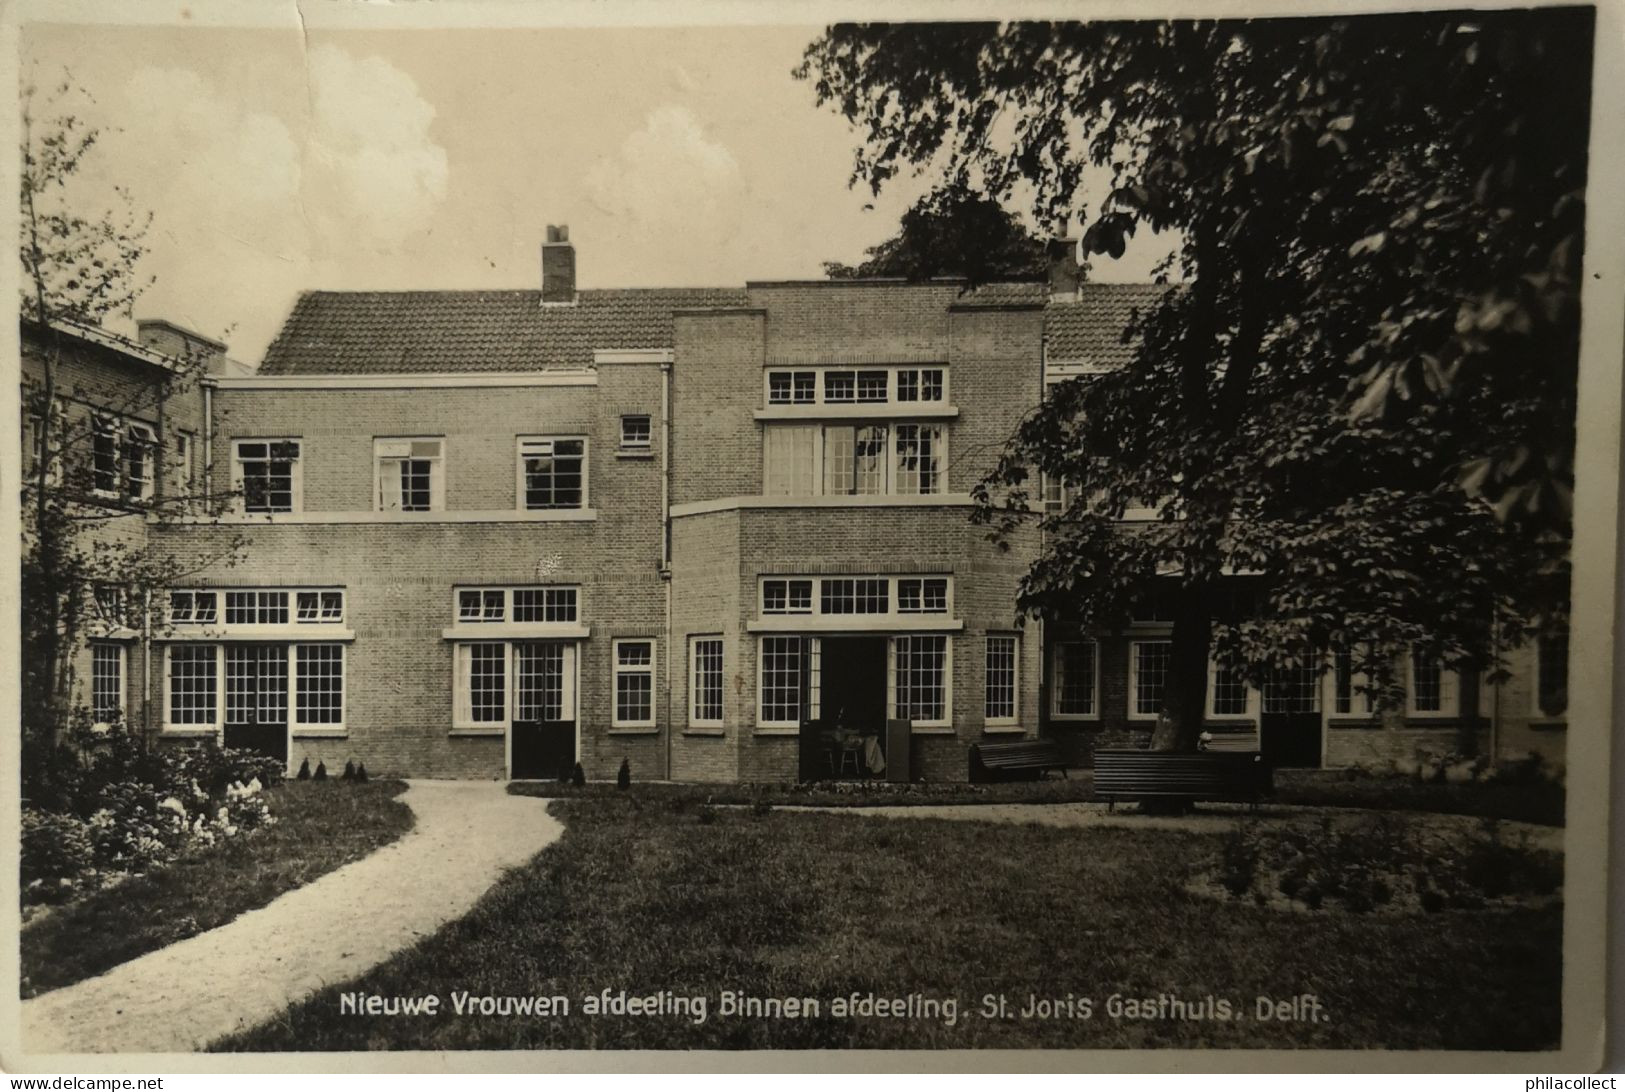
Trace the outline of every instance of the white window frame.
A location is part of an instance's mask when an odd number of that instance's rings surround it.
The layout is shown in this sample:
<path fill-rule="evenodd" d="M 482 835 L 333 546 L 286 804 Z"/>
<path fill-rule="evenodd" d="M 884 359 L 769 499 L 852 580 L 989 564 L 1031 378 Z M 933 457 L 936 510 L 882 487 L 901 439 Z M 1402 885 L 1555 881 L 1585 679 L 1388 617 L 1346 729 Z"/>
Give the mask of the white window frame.
<path fill-rule="evenodd" d="M 622 451 L 641 452 L 653 450 L 653 416 L 644 412 L 634 414 L 621 414 L 620 419 L 620 447 Z M 645 425 L 645 435 L 642 440 L 628 439 L 628 424 L 632 421 L 642 421 Z"/>
<path fill-rule="evenodd" d="M 287 670 L 288 687 L 287 716 L 291 731 L 298 732 L 344 734 L 348 731 L 344 725 L 349 711 L 348 694 L 349 673 L 347 652 L 344 644 L 337 642 L 306 641 L 289 643 L 287 650 L 288 659 Z M 333 648 L 338 652 L 338 707 L 339 717 L 337 721 L 305 721 L 299 709 L 299 650 L 303 648 Z"/>
<path fill-rule="evenodd" d="M 404 513 L 444 511 L 445 504 L 446 442 L 444 436 L 375 436 L 373 443 L 373 485 L 374 511 Z M 429 463 L 429 506 L 425 509 L 411 509 L 386 505 L 384 496 L 385 464 L 390 463 L 395 473 L 399 475 L 399 464 L 408 461 L 424 461 Z M 430 456 L 411 453 L 412 445 L 435 443 L 438 448 L 437 454 Z M 385 449 L 406 444 L 407 452 L 398 454 Z"/>
<path fill-rule="evenodd" d="M 153 427 L 141 421 L 125 420 L 118 450 L 124 500 L 136 503 L 148 502 L 155 496 L 159 457 L 157 434 Z M 143 477 L 137 478 L 134 471 L 137 452 L 140 456 Z M 138 492 L 131 489 L 138 481 L 140 485 Z"/>
<path fill-rule="evenodd" d="M 1051 646 L 1050 698 L 1049 703 L 1050 719 L 1059 722 L 1087 722 L 1100 720 L 1101 670 L 1101 656 L 1100 641 L 1090 638 L 1056 640 Z M 1065 712 L 1060 711 L 1061 693 L 1060 680 L 1061 672 L 1060 663 L 1062 646 L 1075 644 L 1092 646 L 1092 672 L 1090 709 L 1087 713 Z"/>
<path fill-rule="evenodd" d="M 585 511 L 591 508 L 590 484 L 591 448 L 590 438 L 583 434 L 531 434 L 516 436 L 515 456 L 516 511 Z M 582 444 L 581 463 L 581 493 L 579 505 L 571 506 L 558 505 L 532 507 L 527 504 L 525 473 L 525 445 L 537 443 L 556 443 L 561 441 L 578 441 Z"/>
<path fill-rule="evenodd" d="M 944 633 L 922 632 L 889 635 L 887 642 L 887 719 L 895 718 L 897 705 L 897 649 L 899 640 L 912 640 L 926 638 L 940 638 L 943 642 L 943 685 L 942 718 L 910 720 L 911 729 L 951 728 L 954 714 L 954 640 L 952 635 Z"/>
<path fill-rule="evenodd" d="M 794 634 L 763 634 L 758 637 L 756 650 L 757 672 L 756 699 L 756 727 L 766 729 L 800 728 L 801 720 L 811 715 L 809 708 L 801 708 L 800 692 L 805 691 L 807 695 L 807 705 L 811 706 L 811 680 L 800 679 L 801 672 L 808 669 L 806 652 L 808 637 Z M 767 718 L 765 704 L 766 662 L 765 647 L 767 642 L 779 640 L 794 642 L 796 647 L 798 698 L 798 718 L 793 720 L 775 720 Z"/>
<path fill-rule="evenodd" d="M 1455 720 L 1461 717 L 1461 690 L 1459 672 L 1446 668 L 1440 663 L 1440 710 L 1420 710 L 1416 705 L 1415 652 L 1407 652 L 1405 656 L 1405 714 L 1407 719 L 1424 720 Z"/>
<path fill-rule="evenodd" d="M 219 589 L 192 589 L 178 588 L 168 590 L 169 599 L 166 608 L 165 618 L 168 625 L 223 625 L 223 597 Z M 196 608 L 198 596 L 207 596 L 212 600 L 213 605 L 210 619 L 198 619 Z M 175 600 L 176 596 L 187 596 L 187 605 L 186 617 L 177 619 L 175 611 Z"/>
<path fill-rule="evenodd" d="M 951 404 L 951 367 L 947 361 L 929 363 L 893 365 L 845 364 L 816 366 L 796 365 L 775 365 L 763 369 L 762 405 L 768 408 L 795 406 L 862 406 L 882 408 L 943 407 Z M 899 378 L 901 372 L 937 371 L 941 373 L 941 397 L 933 400 L 900 400 L 898 396 L 900 387 Z M 857 398 L 857 376 L 861 373 L 883 373 L 886 377 L 886 399 L 863 401 Z M 853 398 L 830 400 L 827 391 L 829 373 L 853 373 Z M 813 398 L 808 401 L 797 401 L 794 396 L 794 375 L 809 373 L 813 375 Z M 772 400 L 772 378 L 776 375 L 791 375 L 791 398 L 787 401 Z"/>
<path fill-rule="evenodd" d="M 1126 696 L 1128 713 L 1127 719 L 1135 721 L 1155 721 L 1160 713 L 1156 710 L 1146 713 L 1139 711 L 1138 704 L 1139 646 L 1153 644 L 1169 645 L 1171 670 L 1172 641 L 1166 637 L 1148 638 L 1134 639 L 1129 642 L 1128 687 Z M 1166 690 L 1167 681 L 1163 683 Z"/>
<path fill-rule="evenodd" d="M 726 646 L 722 634 L 702 634 L 689 637 L 689 708 L 688 725 L 695 728 L 720 728 L 724 726 L 726 706 Z M 700 645 L 714 643 L 717 651 L 717 669 L 719 692 L 716 717 L 702 716 L 700 710 L 701 679 Z"/>
<path fill-rule="evenodd" d="M 303 437 L 280 436 L 276 437 L 236 437 L 231 440 L 231 478 L 235 509 L 241 514 L 257 516 L 272 516 L 299 513 L 303 511 L 303 473 L 305 454 Z M 296 444 L 297 454 L 290 460 L 290 507 L 286 510 L 257 511 L 253 512 L 248 511 L 245 484 L 244 462 L 241 455 L 241 447 L 246 444 L 265 444 L 269 455 L 269 445 L 280 444 Z"/>
<path fill-rule="evenodd" d="M 1012 632 L 990 632 L 985 635 L 984 648 L 984 661 L 983 714 L 985 727 L 1019 728 L 1021 712 L 1021 644 L 1020 635 Z M 992 716 L 986 714 L 991 685 L 991 661 L 993 646 L 995 641 L 1000 642 L 1009 641 L 1011 648 L 1011 710 L 1008 715 Z"/>
<path fill-rule="evenodd" d="M 889 497 L 942 496 L 949 494 L 951 428 L 942 420 L 886 416 L 872 420 L 832 421 L 808 420 L 769 422 L 762 429 L 762 488 L 767 496 L 840 496 Z M 864 427 L 870 425 L 884 427 L 887 432 L 883 490 L 870 493 L 827 492 L 826 487 L 828 472 L 827 431 L 832 428 Z M 899 429 L 903 427 L 929 428 L 935 432 L 936 488 L 929 492 L 902 492 L 899 488 Z M 802 480 L 803 490 L 768 494 L 771 436 L 792 429 L 809 431 L 811 435 L 810 459 L 804 476 L 798 472 L 787 475 L 791 481 Z"/>
<path fill-rule="evenodd" d="M 344 589 L 323 588 L 319 589 L 301 589 L 293 589 L 291 596 L 293 610 L 290 615 L 290 619 L 293 623 L 301 625 L 322 624 L 342 624 L 345 619 L 346 598 Z M 303 612 L 300 600 L 308 596 L 315 596 L 315 617 L 305 618 L 300 616 Z M 332 596 L 337 596 L 337 612 L 335 616 L 328 606 Z"/>
<path fill-rule="evenodd" d="M 521 626 L 567 624 L 579 623 L 582 611 L 579 584 L 555 584 L 487 585 L 453 585 L 451 599 L 451 617 L 454 624 L 474 626 L 510 623 Z M 520 621 L 516 619 L 516 593 L 521 591 L 570 592 L 574 600 L 574 619 L 560 622 Z M 481 616 L 476 618 L 462 616 L 461 597 L 466 593 L 480 595 Z M 499 594 L 501 598 L 501 615 L 497 617 L 485 617 L 485 602 L 487 593 Z"/>
<path fill-rule="evenodd" d="M 103 674 L 101 670 L 103 663 L 102 654 L 110 654 L 116 671 L 116 680 L 113 685 L 116 717 L 121 722 L 127 718 L 128 668 L 128 649 L 123 643 L 112 641 L 90 641 L 92 662 L 91 679 L 91 705 L 94 728 L 107 728 L 112 723 L 111 719 L 98 716 L 101 710 L 98 706 Z"/>
<path fill-rule="evenodd" d="M 1369 673 L 1353 669 L 1354 655 L 1351 649 L 1350 655 L 1349 696 L 1349 710 L 1339 711 L 1338 706 L 1337 653 L 1334 651 L 1328 655 L 1328 666 L 1326 674 L 1326 687 L 1328 694 L 1323 696 L 1322 707 L 1327 718 L 1369 718 L 1373 711 L 1373 698 Z"/>
<path fill-rule="evenodd" d="M 611 728 L 654 728 L 657 724 L 657 713 L 656 700 L 658 692 L 657 662 L 658 656 L 655 639 L 651 637 L 614 638 L 611 643 L 611 679 L 610 700 L 612 716 Z M 645 674 L 649 675 L 649 716 L 645 719 L 622 719 L 619 702 L 619 682 L 622 675 Z M 622 645 L 647 644 L 649 651 L 649 663 L 645 665 L 631 665 L 623 666 L 620 662 L 619 652 Z"/>
<path fill-rule="evenodd" d="M 223 645 L 218 643 L 181 642 L 166 645 L 164 651 L 163 731 L 188 733 L 219 732 L 224 722 L 225 684 Z M 172 718 L 174 708 L 173 657 L 178 648 L 194 649 L 202 648 L 211 650 L 214 667 L 214 699 L 211 719 L 206 722 L 175 722 Z"/>
<path fill-rule="evenodd" d="M 946 573 L 915 573 L 893 574 L 863 573 L 830 573 L 817 575 L 783 574 L 762 575 L 758 579 L 757 609 L 759 617 L 770 618 L 794 617 L 803 618 L 829 618 L 850 619 L 854 621 L 897 618 L 925 620 L 953 618 L 956 610 L 954 576 Z M 824 581 L 879 580 L 887 583 L 887 610 L 883 612 L 824 613 L 822 607 Z M 899 609 L 899 584 L 904 581 L 946 580 L 945 605 L 941 611 L 904 611 Z M 801 581 L 809 581 L 811 588 L 810 609 L 805 611 L 767 611 L 766 606 L 766 588 L 769 583 L 783 583 L 787 585 Z"/>
<path fill-rule="evenodd" d="M 1239 722 L 1258 719 L 1262 693 L 1250 683 L 1243 682 L 1245 698 L 1243 713 L 1219 712 L 1217 706 L 1217 685 L 1220 669 L 1218 664 L 1210 659 L 1208 665 L 1207 694 L 1205 717 L 1210 720 Z"/>
<path fill-rule="evenodd" d="M 452 712 L 453 731 L 504 733 L 511 727 L 513 712 L 514 667 L 512 642 L 499 638 L 486 640 L 475 639 L 452 642 L 453 705 Z M 502 648 L 503 679 L 502 686 L 503 715 L 500 720 L 483 721 L 473 719 L 472 684 L 473 648 L 479 645 L 493 645 Z"/>

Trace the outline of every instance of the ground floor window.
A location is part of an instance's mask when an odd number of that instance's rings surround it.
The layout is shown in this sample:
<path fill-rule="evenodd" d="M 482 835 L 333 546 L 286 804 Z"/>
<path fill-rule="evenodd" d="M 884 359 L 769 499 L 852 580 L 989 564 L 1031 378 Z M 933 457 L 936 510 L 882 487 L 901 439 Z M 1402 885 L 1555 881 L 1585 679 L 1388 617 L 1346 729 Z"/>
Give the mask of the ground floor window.
<path fill-rule="evenodd" d="M 614 712 L 612 724 L 616 727 L 645 727 L 653 725 L 654 643 L 649 640 L 615 640 L 613 650 L 614 672 Z"/>
<path fill-rule="evenodd" d="M 91 645 L 92 657 L 91 703 L 94 722 L 99 725 L 111 724 L 123 720 L 125 687 L 125 649 L 122 645 L 97 641 Z"/>
<path fill-rule="evenodd" d="M 758 724 L 762 726 L 798 726 L 801 719 L 802 638 L 796 636 L 774 637 L 761 638 L 759 649 L 759 709 Z"/>
<path fill-rule="evenodd" d="M 508 645 L 503 642 L 469 642 L 456 645 L 456 687 L 454 711 L 454 725 L 466 728 L 506 726 L 507 720 L 507 673 Z"/>
<path fill-rule="evenodd" d="M 984 715 L 987 722 L 1013 724 L 1017 717 L 1018 637 L 1011 635 L 988 635 L 986 647 L 986 675 Z"/>
<path fill-rule="evenodd" d="M 1566 715 L 1567 705 L 1569 645 L 1568 633 L 1555 636 L 1540 638 L 1537 647 L 1537 710 L 1540 715 L 1555 717 Z"/>
<path fill-rule="evenodd" d="M 234 726 L 265 725 L 285 725 L 287 721 L 287 645 L 232 644 L 225 646 L 225 723 Z"/>
<path fill-rule="evenodd" d="M 1236 717 L 1249 715 L 1249 689 L 1240 672 L 1231 668 L 1213 665 L 1210 676 L 1209 699 L 1209 715 L 1216 717 Z"/>
<path fill-rule="evenodd" d="M 721 726 L 723 718 L 723 674 L 722 670 L 723 642 L 720 637 L 696 637 L 691 640 L 691 695 L 690 724 L 697 726 Z"/>
<path fill-rule="evenodd" d="M 214 726 L 217 722 L 217 651 L 214 645 L 183 645 L 171 645 L 166 652 L 168 703 L 167 725 L 175 727 Z"/>
<path fill-rule="evenodd" d="M 1458 698 L 1457 673 L 1444 669 L 1440 661 L 1418 650 L 1413 650 L 1408 660 L 1407 715 L 1419 717 L 1446 717 L 1458 715 Z"/>
<path fill-rule="evenodd" d="M 295 664 L 296 723 L 303 725 L 335 726 L 343 723 L 344 668 L 343 647 L 336 644 L 302 644 L 294 646 Z"/>
<path fill-rule="evenodd" d="M 1372 711 L 1368 677 L 1365 673 L 1354 671 L 1354 650 L 1343 648 L 1334 651 L 1332 658 L 1333 692 L 1333 711 L 1337 714 L 1368 714 Z"/>
<path fill-rule="evenodd" d="M 894 716 L 919 725 L 944 725 L 949 723 L 948 638 L 943 635 L 906 635 L 892 638 L 892 683 Z"/>
<path fill-rule="evenodd" d="M 1051 713 L 1059 717 L 1093 718 L 1097 715 L 1096 699 L 1098 675 L 1097 644 L 1093 641 L 1063 641 L 1053 645 Z"/>
<path fill-rule="evenodd" d="M 1171 660 L 1171 642 L 1166 640 L 1131 641 L 1130 672 L 1130 715 L 1139 718 L 1154 718 L 1161 712 Z"/>

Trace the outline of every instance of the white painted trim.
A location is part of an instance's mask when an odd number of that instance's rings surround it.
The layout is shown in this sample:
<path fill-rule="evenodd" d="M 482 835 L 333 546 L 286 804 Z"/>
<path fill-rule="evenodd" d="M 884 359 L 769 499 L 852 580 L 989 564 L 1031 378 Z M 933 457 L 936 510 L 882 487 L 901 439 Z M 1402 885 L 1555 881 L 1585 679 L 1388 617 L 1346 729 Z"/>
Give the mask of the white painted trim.
<path fill-rule="evenodd" d="M 688 641 L 689 666 L 687 714 L 687 731 L 700 730 L 723 730 L 726 713 L 726 641 L 721 633 L 689 634 Z M 718 667 L 722 685 L 722 716 L 715 718 L 700 718 L 695 713 L 698 691 L 698 670 L 699 664 L 697 645 L 701 642 L 715 641 L 719 646 Z"/>
<path fill-rule="evenodd" d="M 739 509 L 859 508 L 908 507 L 972 507 L 974 502 L 970 494 L 940 493 L 936 494 L 833 495 L 816 495 L 796 496 L 782 495 L 760 496 L 756 495 L 728 497 L 673 505 L 671 511 L 673 518 Z"/>
<path fill-rule="evenodd" d="M 942 615 L 918 614 L 896 615 L 836 615 L 820 616 L 803 614 L 764 617 L 747 621 L 745 630 L 752 633 L 789 634 L 806 632 L 829 633 L 907 632 L 946 633 L 963 631 L 965 622 Z"/>
<path fill-rule="evenodd" d="M 670 348 L 658 348 L 656 349 L 598 349 L 593 352 L 594 365 L 647 365 L 668 364 L 674 362 L 674 350 Z"/>
<path fill-rule="evenodd" d="M 294 390 L 381 389 L 412 390 L 430 388 L 467 388 L 592 387 L 598 384 L 597 373 L 586 369 L 560 369 L 552 371 L 463 373 L 383 373 L 360 375 L 298 375 L 222 377 L 213 381 L 220 390 Z"/>
<path fill-rule="evenodd" d="M 530 516 L 539 513 L 572 513 L 593 512 L 596 519 L 596 511 L 590 507 L 591 467 L 592 445 L 590 437 L 584 433 L 544 434 L 519 434 L 515 438 L 515 513 L 525 516 Z M 580 441 L 582 445 L 581 462 L 581 504 L 579 508 L 529 508 L 526 504 L 526 494 L 524 444 L 549 442 L 555 444 L 560 441 Z M 556 450 L 552 458 L 557 458 Z"/>
<path fill-rule="evenodd" d="M 1009 730 L 1013 727 L 1020 729 L 1021 705 L 1021 637 L 1019 633 L 1007 631 L 992 631 L 984 634 L 983 722 L 984 730 Z M 989 681 L 988 674 L 988 659 L 992 644 L 996 640 L 1008 640 L 1013 642 L 1011 691 L 1012 697 L 1012 711 L 1009 716 L 989 717 L 986 713 Z"/>
<path fill-rule="evenodd" d="M 590 625 L 573 623 L 535 623 L 491 622 L 487 623 L 463 623 L 441 630 L 442 639 L 461 641 L 535 640 L 575 640 L 591 638 Z"/>
<path fill-rule="evenodd" d="M 611 643 L 610 665 L 611 671 L 609 701 L 611 709 L 611 729 L 635 729 L 658 730 L 657 701 L 659 693 L 659 677 L 657 672 L 658 654 L 656 638 L 651 637 L 627 637 L 614 639 Z M 646 670 L 650 678 L 650 717 L 645 720 L 621 720 L 618 702 L 618 679 L 623 674 L 642 674 Z M 646 669 L 640 664 L 623 670 L 618 660 L 618 650 L 622 644 L 648 644 L 650 659 Z"/>
<path fill-rule="evenodd" d="M 838 403 L 834 404 L 809 404 L 779 405 L 753 411 L 754 418 L 760 421 L 857 419 L 907 422 L 916 419 L 935 419 L 956 418 L 960 415 L 959 407 L 932 403 Z"/>
<path fill-rule="evenodd" d="M 242 641 L 314 643 L 351 642 L 357 637 L 354 631 L 342 625 L 290 622 L 284 625 L 242 625 L 228 626 L 218 625 L 193 628 L 192 624 L 186 623 L 170 626 L 167 633 L 152 635 L 153 642 L 173 644 Z"/>
<path fill-rule="evenodd" d="M 575 509 L 501 510 L 464 510 L 421 512 L 338 511 L 261 514 L 228 513 L 217 516 L 198 516 L 148 517 L 148 522 L 170 525 L 204 524 L 237 525 L 468 524 L 558 522 L 594 522 L 599 517 L 595 508 Z"/>
<path fill-rule="evenodd" d="M 430 463 L 429 485 L 430 489 L 429 513 L 441 512 L 444 508 L 446 465 L 447 461 L 447 441 L 445 435 L 423 436 L 390 436 L 374 435 L 373 440 L 373 509 L 379 513 L 402 514 L 406 510 L 397 508 L 386 508 L 383 503 L 383 464 L 386 459 L 394 465 L 404 461 L 425 461 Z M 382 445 L 393 443 L 425 443 L 432 442 L 438 445 L 438 454 L 431 456 L 385 456 L 379 451 Z"/>

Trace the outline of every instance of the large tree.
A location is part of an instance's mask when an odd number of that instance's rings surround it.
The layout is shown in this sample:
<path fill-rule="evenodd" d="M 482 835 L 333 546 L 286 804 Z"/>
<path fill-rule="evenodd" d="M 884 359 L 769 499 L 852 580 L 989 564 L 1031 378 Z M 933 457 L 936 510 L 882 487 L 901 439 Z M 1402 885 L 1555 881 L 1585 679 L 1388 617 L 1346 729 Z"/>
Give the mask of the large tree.
<path fill-rule="evenodd" d="M 196 499 L 165 493 L 169 459 L 162 437 L 131 460 L 93 456 L 97 418 L 161 418 L 160 403 L 184 392 L 204 374 L 207 362 L 199 354 L 171 360 L 163 369 L 115 387 L 100 387 L 84 379 L 66 379 L 77 356 L 98 356 L 102 323 L 111 317 L 126 316 L 153 279 L 141 271 L 152 214 L 139 211 L 126 189 L 100 195 L 83 183 L 84 167 L 104 134 L 71 107 L 85 95 L 69 81 L 46 90 L 26 85 L 21 100 L 19 201 L 24 408 L 32 423 L 30 467 L 22 482 L 21 684 L 25 777 L 44 769 L 43 754 L 62 740 L 74 716 L 78 688 L 74 655 L 97 616 L 140 630 L 148 594 L 208 565 L 234 560 L 240 540 L 192 556 L 148 547 L 144 534 L 127 530 L 153 516 L 196 511 Z M 125 471 L 134 465 L 158 487 L 147 491 Z M 123 434 L 110 441 L 115 451 L 134 440 Z"/>
<path fill-rule="evenodd" d="M 1391 701 L 1399 659 L 1414 647 L 1475 679 L 1537 617 L 1561 617 L 1566 581 L 1591 25 L 1589 10 L 1585 9 L 1203 22 L 852 25 L 832 27 L 809 48 L 799 73 L 864 132 L 853 177 L 877 189 L 907 167 L 973 177 L 995 197 L 1029 186 L 1040 223 L 1057 232 L 1082 217 L 1086 252 L 1117 258 L 1135 230 L 1163 230 L 1181 241 L 1161 272 L 1182 281 L 1130 325 L 1134 362 L 1119 371 L 1061 385 L 1021 427 L 980 492 L 979 516 L 1001 534 L 1031 518 L 1029 474 L 1034 468 L 1075 486 L 1063 510 L 1045 515 L 1045 548 L 1022 585 L 1025 608 L 1094 625 L 1118 625 L 1152 594 L 1164 593 L 1173 617 L 1171 677 L 1152 745 L 1191 749 L 1200 730 L 1210 656 L 1260 683 L 1271 671 L 1319 664 L 1327 649 L 1343 649 Z M 1124 528 L 1122 512 L 1150 503 L 1161 519 Z M 1096 194 L 1082 188 L 1095 175 L 1109 180 Z"/>
<path fill-rule="evenodd" d="M 1005 206 L 960 181 L 933 189 L 902 215 L 898 233 L 865 251 L 868 257 L 855 267 L 834 261 L 824 263 L 826 275 L 833 279 L 900 277 L 916 281 L 945 276 L 963 277 L 975 283 L 1042 276 L 1046 267 L 1046 243 L 1030 232 Z"/>

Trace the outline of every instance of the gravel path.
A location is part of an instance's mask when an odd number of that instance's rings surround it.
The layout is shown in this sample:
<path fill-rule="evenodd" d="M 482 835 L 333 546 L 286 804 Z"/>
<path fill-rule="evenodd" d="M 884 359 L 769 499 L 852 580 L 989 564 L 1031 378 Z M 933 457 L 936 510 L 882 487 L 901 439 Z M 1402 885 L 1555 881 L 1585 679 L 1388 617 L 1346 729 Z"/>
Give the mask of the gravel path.
<path fill-rule="evenodd" d="M 1131 806 L 1110 811 L 1105 803 L 1071 803 L 930 805 L 842 807 L 782 806 L 776 810 L 794 810 L 888 818 L 941 819 L 1031 824 L 1067 828 L 1109 827 L 1206 833 L 1221 833 L 1232 830 L 1238 819 L 1299 824 L 1317 824 L 1326 816 L 1339 823 L 1367 821 L 1377 813 L 1372 809 L 1316 807 L 1264 803 L 1255 811 L 1245 805 L 1204 804 L 1198 813 L 1182 816 L 1141 815 Z M 1500 821 L 1502 836 L 1515 838 L 1527 833 L 1531 847 L 1563 851 L 1564 829 L 1511 821 Z M 1467 832 L 1478 830 L 1482 821 L 1473 817 L 1421 812 L 1392 813 L 1422 821 L 1434 829 Z"/>
<path fill-rule="evenodd" d="M 401 798 L 415 813 L 415 827 L 396 842 L 217 928 L 119 966 L 108 973 L 21 1003 L 22 1045 L 28 1053 L 193 1051 L 224 1035 L 260 1023 L 319 988 L 354 977 L 470 909 L 507 868 L 520 865 L 557 839 L 564 828 L 546 812 L 547 800 L 509 795 L 501 782 L 414 782 Z"/>

